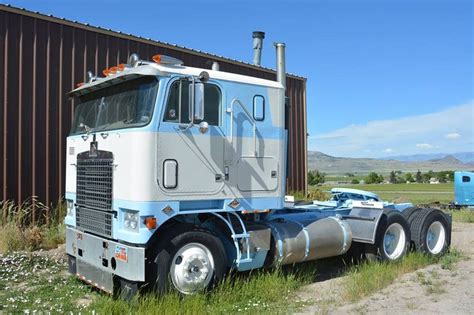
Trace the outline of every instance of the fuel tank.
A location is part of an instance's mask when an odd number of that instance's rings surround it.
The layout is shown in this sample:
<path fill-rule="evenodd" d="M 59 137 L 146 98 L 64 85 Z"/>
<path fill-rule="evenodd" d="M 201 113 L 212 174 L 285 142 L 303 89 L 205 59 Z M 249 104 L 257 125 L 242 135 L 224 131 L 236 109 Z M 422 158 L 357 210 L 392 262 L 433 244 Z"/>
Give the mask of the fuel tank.
<path fill-rule="evenodd" d="M 273 263 L 275 265 L 281 264 L 282 265 L 314 260 L 344 254 L 350 248 L 352 241 L 352 233 L 349 225 L 345 221 L 335 217 L 328 217 L 316 220 L 299 221 L 291 219 L 279 219 L 265 223 L 271 228 L 273 239 L 273 252 L 275 253 Z"/>

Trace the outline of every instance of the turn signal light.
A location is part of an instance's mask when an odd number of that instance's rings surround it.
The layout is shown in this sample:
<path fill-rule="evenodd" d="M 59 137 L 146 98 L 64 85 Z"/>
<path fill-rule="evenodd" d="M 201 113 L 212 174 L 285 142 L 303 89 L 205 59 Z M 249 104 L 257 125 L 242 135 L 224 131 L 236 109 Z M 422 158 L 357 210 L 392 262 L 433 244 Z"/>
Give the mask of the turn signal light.
<path fill-rule="evenodd" d="M 148 217 L 147 219 L 146 217 L 144 224 L 145 222 L 145 226 L 149 229 L 155 229 L 157 226 L 157 221 L 155 217 Z"/>

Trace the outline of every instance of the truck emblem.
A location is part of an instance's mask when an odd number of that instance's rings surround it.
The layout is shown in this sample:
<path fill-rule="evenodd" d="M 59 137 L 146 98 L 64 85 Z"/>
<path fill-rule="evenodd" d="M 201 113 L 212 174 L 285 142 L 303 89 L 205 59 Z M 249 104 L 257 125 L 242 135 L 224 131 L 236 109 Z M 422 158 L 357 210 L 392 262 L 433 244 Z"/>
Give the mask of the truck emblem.
<path fill-rule="evenodd" d="M 90 146 L 89 157 L 97 157 L 98 143 L 95 141 L 94 141 L 90 143 Z"/>

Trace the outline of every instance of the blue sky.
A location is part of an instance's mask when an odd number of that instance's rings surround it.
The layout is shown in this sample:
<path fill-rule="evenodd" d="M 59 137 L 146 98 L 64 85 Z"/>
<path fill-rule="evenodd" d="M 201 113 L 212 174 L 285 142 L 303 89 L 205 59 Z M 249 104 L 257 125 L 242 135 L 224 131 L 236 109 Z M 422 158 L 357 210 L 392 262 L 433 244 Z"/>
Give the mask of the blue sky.
<path fill-rule="evenodd" d="M 422 153 L 474 151 L 473 54 L 473 4 L 467 0 L 435 0 L 289 1 L 130 1 L 125 2 L 103 1 L 37 1 L 9 0 L 10 4 L 36 11 L 189 47 L 245 61 L 252 61 L 251 31 L 264 30 L 266 34 L 263 56 L 263 66 L 274 67 L 275 60 L 272 42 L 282 41 L 287 43 L 287 71 L 308 77 L 307 88 L 309 149 L 340 156 L 375 157 Z"/>

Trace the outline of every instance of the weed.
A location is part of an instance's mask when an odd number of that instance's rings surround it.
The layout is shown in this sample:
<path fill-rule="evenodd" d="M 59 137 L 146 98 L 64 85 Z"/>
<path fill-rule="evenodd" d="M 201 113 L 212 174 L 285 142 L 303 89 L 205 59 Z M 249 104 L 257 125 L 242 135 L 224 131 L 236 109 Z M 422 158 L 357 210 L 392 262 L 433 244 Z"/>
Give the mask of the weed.
<path fill-rule="evenodd" d="M 21 227 L 51 225 L 61 224 L 66 214 L 66 207 L 65 203 L 61 198 L 57 201 L 56 206 L 49 205 L 45 205 L 37 200 L 38 199 L 34 196 L 24 200 L 21 204 L 17 204 L 13 201 L 8 200 L 0 202 L 0 226 L 11 224 Z"/>
<path fill-rule="evenodd" d="M 421 272 L 417 272 L 416 275 L 418 279 L 419 283 L 425 287 L 426 293 L 427 295 L 440 294 L 445 293 L 446 291 L 443 286 L 446 282 L 444 281 L 439 281 L 439 274 L 435 271 L 430 271 L 427 273 Z"/>
<path fill-rule="evenodd" d="M 63 201 L 59 200 L 56 207 L 47 207 L 38 201 L 33 197 L 19 204 L 9 201 L 0 202 L 0 253 L 22 250 L 35 250 L 40 248 L 49 249 L 56 247 L 65 242 L 65 230 L 63 222 L 66 211 L 65 205 Z"/>
<path fill-rule="evenodd" d="M 454 270 L 455 264 L 461 260 L 469 258 L 462 253 L 462 252 L 455 249 L 451 249 L 450 251 L 440 258 L 440 262 L 441 266 L 442 269 L 446 269 L 451 271 Z"/>
<path fill-rule="evenodd" d="M 438 295 L 447 292 L 445 288 L 441 286 L 444 284 L 441 282 L 434 282 L 434 283 L 430 285 L 426 288 L 426 292 L 428 295 L 432 295 L 433 294 Z"/>
<path fill-rule="evenodd" d="M 62 222 L 61 224 L 53 225 L 54 226 L 44 228 L 42 235 L 42 240 L 41 247 L 45 249 L 51 249 L 55 248 L 59 245 L 65 243 L 65 226 Z"/>
<path fill-rule="evenodd" d="M 344 294 L 345 298 L 351 301 L 356 301 L 368 295 L 385 287 L 394 282 L 395 279 L 401 275 L 415 270 L 428 265 L 434 262 L 433 258 L 427 256 L 419 253 L 411 253 L 399 262 L 393 263 L 377 262 L 363 263 L 360 265 L 352 267 L 349 271 Z"/>
<path fill-rule="evenodd" d="M 451 213 L 453 217 L 453 221 L 457 222 L 470 223 L 474 223 L 474 210 L 464 209 L 460 209 L 462 210 L 457 210 L 451 211 Z"/>
<path fill-rule="evenodd" d="M 25 243 L 22 231 L 16 226 L 12 224 L 7 224 L 0 228 L 0 253 L 3 253 L 11 251 L 16 251 L 25 249 Z"/>

